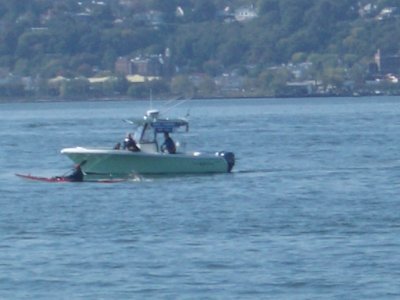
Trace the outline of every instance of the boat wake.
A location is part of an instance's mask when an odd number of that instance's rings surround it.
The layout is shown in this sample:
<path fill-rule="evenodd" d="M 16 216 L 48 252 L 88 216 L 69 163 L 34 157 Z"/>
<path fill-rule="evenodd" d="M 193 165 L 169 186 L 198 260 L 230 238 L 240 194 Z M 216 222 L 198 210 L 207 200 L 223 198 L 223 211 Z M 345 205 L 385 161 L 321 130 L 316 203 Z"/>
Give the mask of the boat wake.
<path fill-rule="evenodd" d="M 374 170 L 385 170 L 397 168 L 400 168 L 400 165 L 385 165 L 383 166 L 379 166 L 357 167 L 341 167 L 330 169 L 320 168 L 275 168 L 277 169 L 270 168 L 250 169 L 238 170 L 232 171 L 232 174 L 262 174 L 271 173 L 269 174 L 278 173 L 303 173 L 307 174 L 312 173 L 345 173 L 360 172 Z"/>

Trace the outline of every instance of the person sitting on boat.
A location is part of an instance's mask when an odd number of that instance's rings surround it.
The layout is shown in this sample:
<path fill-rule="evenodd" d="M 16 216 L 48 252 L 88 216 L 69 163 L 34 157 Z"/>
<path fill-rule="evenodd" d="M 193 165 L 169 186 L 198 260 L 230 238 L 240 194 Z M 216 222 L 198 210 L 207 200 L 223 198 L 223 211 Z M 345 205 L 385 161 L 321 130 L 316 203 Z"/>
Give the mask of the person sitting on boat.
<path fill-rule="evenodd" d="M 113 148 L 113 150 L 120 150 L 121 148 L 121 144 L 119 141 Z"/>
<path fill-rule="evenodd" d="M 82 170 L 80 164 L 76 164 L 78 165 L 75 165 L 73 173 L 71 175 L 65 176 L 65 178 L 67 181 L 78 182 L 82 182 L 84 178 L 84 175 Z"/>
<path fill-rule="evenodd" d="M 176 146 L 174 142 L 170 136 L 169 136 L 168 132 L 164 132 L 164 141 L 162 145 L 161 146 L 161 150 L 162 152 L 166 152 L 166 151 L 170 154 L 175 154 L 176 152 Z"/>
<path fill-rule="evenodd" d="M 129 133 L 125 139 L 124 142 L 124 149 L 127 150 L 131 151 L 136 152 L 140 151 L 140 149 L 137 145 L 131 134 Z"/>

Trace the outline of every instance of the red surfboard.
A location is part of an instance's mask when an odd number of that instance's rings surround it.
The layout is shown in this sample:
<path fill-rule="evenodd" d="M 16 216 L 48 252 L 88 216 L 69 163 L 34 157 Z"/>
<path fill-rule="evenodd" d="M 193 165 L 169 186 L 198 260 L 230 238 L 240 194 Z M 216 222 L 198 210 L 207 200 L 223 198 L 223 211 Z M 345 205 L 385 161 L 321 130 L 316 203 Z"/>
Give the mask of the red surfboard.
<path fill-rule="evenodd" d="M 17 176 L 26 179 L 35 181 L 48 182 L 60 182 L 58 183 L 67 182 L 71 182 L 71 181 L 64 177 L 43 177 L 35 176 L 28 174 L 29 175 L 19 174 L 14 174 Z"/>
<path fill-rule="evenodd" d="M 56 183 L 62 183 L 75 182 L 65 177 L 59 176 L 61 177 L 43 177 L 35 176 L 28 174 L 29 175 L 19 174 L 14 174 L 17 176 L 24 179 L 35 181 L 45 182 Z M 126 181 L 125 179 L 101 179 L 97 180 L 87 180 L 84 182 L 89 182 L 108 183 L 114 183 Z"/>

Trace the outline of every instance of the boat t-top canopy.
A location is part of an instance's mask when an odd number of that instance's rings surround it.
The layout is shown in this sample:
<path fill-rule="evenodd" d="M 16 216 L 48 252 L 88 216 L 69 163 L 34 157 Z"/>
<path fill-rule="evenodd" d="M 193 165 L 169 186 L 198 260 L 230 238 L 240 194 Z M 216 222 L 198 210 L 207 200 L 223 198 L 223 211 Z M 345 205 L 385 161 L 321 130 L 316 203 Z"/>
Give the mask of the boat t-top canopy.
<path fill-rule="evenodd" d="M 174 132 L 181 128 L 184 128 L 184 131 L 188 132 L 189 128 L 189 121 L 185 118 L 159 118 L 160 114 L 158 110 L 149 110 L 146 114 L 142 119 L 130 120 L 125 119 L 124 121 L 130 124 L 138 126 L 148 130 L 149 128 L 153 129 L 155 133 L 161 133 L 165 132 L 170 133 Z"/>
<path fill-rule="evenodd" d="M 187 133 L 189 127 L 189 123 L 186 119 L 182 118 L 172 118 L 174 119 L 166 118 L 159 118 L 160 114 L 161 113 L 157 110 L 149 110 L 144 117 L 143 124 L 144 125 L 146 124 L 153 128 L 156 133 L 161 133 L 165 132 L 170 133 L 183 127 Z"/>
<path fill-rule="evenodd" d="M 150 126 L 154 129 L 156 133 L 162 133 L 164 132 L 171 133 L 178 129 L 184 126 L 187 133 L 189 125 L 187 121 L 179 119 L 160 119 L 150 123 Z"/>

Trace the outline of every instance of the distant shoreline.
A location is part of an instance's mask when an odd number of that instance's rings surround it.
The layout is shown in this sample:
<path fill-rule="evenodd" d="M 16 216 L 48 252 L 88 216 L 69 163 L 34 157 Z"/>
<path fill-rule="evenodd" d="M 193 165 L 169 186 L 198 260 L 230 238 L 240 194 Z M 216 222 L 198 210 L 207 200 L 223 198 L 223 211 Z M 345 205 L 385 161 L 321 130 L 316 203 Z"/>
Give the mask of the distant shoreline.
<path fill-rule="evenodd" d="M 78 102 L 96 102 L 129 101 L 136 102 L 149 101 L 149 99 L 142 98 L 120 97 L 104 97 L 81 99 L 83 98 L 38 98 L 34 97 L 16 98 L 0 98 L 0 104 L 21 103 L 37 103 Z M 238 99 L 236 100 L 245 99 L 302 99 L 325 98 L 354 98 L 377 97 L 398 97 L 399 95 L 375 94 L 369 95 L 319 95 L 297 96 L 230 96 L 232 97 L 225 96 L 203 97 L 180 98 L 176 101 L 183 100 L 227 100 Z M 162 97 L 158 98 L 153 98 L 154 101 L 170 100 L 175 99 L 172 97 Z"/>

